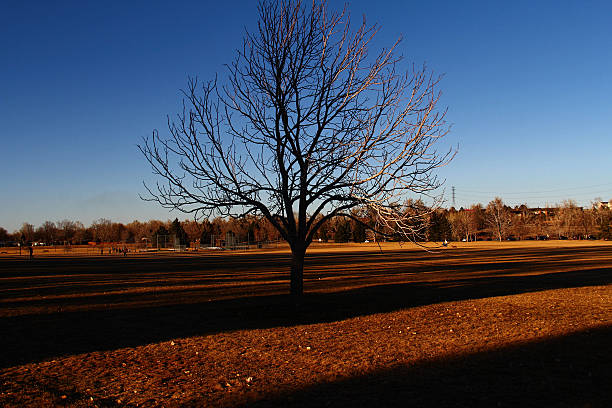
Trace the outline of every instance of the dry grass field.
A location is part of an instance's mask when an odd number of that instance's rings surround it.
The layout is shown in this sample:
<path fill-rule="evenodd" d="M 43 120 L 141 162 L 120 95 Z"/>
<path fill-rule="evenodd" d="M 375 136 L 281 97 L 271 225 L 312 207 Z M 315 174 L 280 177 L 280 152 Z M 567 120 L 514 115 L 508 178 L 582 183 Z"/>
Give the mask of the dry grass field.
<path fill-rule="evenodd" d="M 307 255 L 304 302 L 297 306 L 287 297 L 289 254 L 286 248 L 261 251 L 98 255 L 88 252 L 37 251 L 33 260 L 9 252 L 0 255 L 0 406 L 149 407 L 210 406 L 523 406 L 612 407 L 612 244 L 607 242 L 546 241 L 456 243 L 429 253 L 412 245 L 315 245 Z"/>

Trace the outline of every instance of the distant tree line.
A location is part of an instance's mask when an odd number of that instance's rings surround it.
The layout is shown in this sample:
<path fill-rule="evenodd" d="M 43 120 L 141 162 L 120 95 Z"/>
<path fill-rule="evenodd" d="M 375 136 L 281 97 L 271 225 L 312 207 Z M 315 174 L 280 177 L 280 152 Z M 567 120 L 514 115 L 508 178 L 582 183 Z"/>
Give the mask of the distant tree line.
<path fill-rule="evenodd" d="M 456 210 L 452 208 L 443 212 L 450 229 L 445 231 L 454 240 L 514 240 L 537 239 L 612 239 L 611 225 L 612 215 L 610 204 L 597 201 L 589 208 L 580 207 L 572 200 L 566 200 L 559 204 L 552 207 L 540 208 L 530 208 L 525 205 L 511 207 L 504 204 L 501 198 L 495 198 L 484 207 L 480 204 L 473 205 L 467 209 Z"/>
<path fill-rule="evenodd" d="M 414 231 L 422 231 L 415 240 L 442 241 L 573 239 L 612 239 L 612 213 L 610 204 L 598 201 L 589 208 L 580 207 L 570 199 L 552 207 L 542 208 L 530 208 L 525 205 L 511 207 L 504 204 L 501 198 L 496 198 L 484 206 L 478 203 L 468 208 L 432 209 L 426 217 L 415 217 Z M 0 245 L 10 245 L 40 243 L 47 245 L 58 245 L 112 242 L 154 244 L 159 236 L 173 236 L 181 245 L 222 246 L 230 236 L 233 242 L 254 243 L 279 239 L 278 232 L 265 218 L 248 215 L 238 219 L 217 218 L 203 221 L 186 220 L 181 222 L 177 219 L 170 221 L 153 220 L 145 222 L 135 221 L 125 224 L 102 218 L 95 221 L 88 227 L 77 221 L 63 220 L 58 222 L 46 221 L 38 227 L 25 222 L 20 229 L 11 233 L 0 226 Z M 377 217 L 366 210 L 357 208 L 352 211 L 352 218 L 336 218 L 325 222 L 317 233 L 314 241 L 329 242 L 391 241 L 405 238 L 391 229 L 375 225 Z M 404 211 L 422 212 L 423 203 L 409 200 L 404 207 Z M 383 232 L 375 234 L 373 229 Z"/>
<path fill-rule="evenodd" d="M 254 242 L 277 239 L 276 232 L 265 220 L 253 216 L 249 216 L 241 219 L 228 219 L 218 218 L 201 222 L 190 220 L 181 221 L 177 219 L 170 221 L 151 220 L 145 222 L 135 221 L 125 224 L 102 218 L 94 221 L 88 228 L 78 221 L 64 220 L 58 222 L 46 221 L 41 225 L 37 227 L 29 223 L 23 223 L 20 229 L 9 234 L 6 229 L 0 227 L 0 244 L 25 245 L 35 244 L 55 245 L 99 243 L 111 242 L 118 243 L 149 243 L 153 245 L 159 237 L 173 236 L 181 245 L 189 245 L 196 242 L 200 242 L 204 246 L 214 245 L 229 234 L 235 237 L 236 242 Z"/>

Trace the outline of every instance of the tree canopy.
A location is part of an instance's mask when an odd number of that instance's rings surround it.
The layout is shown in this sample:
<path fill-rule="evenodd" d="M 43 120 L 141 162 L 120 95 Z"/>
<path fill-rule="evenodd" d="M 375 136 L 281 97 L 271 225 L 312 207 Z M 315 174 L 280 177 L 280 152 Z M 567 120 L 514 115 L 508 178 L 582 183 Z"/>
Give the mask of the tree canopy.
<path fill-rule="evenodd" d="M 303 291 L 303 263 L 306 250 L 320 227 L 329 219 L 340 216 L 354 219 L 350 210 L 358 206 L 367 207 L 379 220 L 378 224 L 409 236 L 415 233 L 414 211 L 408 211 L 403 204 L 410 194 L 435 196 L 440 183 L 433 171 L 451 159 L 454 152 L 437 153 L 436 142 L 448 132 L 444 111 L 436 109 L 440 95 L 437 89 L 439 78 L 423 67 L 402 71 L 396 50 L 398 42 L 370 56 L 371 43 L 378 30 L 377 26 L 368 26 L 365 21 L 353 26 L 347 9 L 335 13 L 323 2 L 305 3 L 289 0 L 284 2 L 263 1 L 258 5 L 259 21 L 256 30 L 246 33 L 235 60 L 228 65 L 225 77 L 207 82 L 191 78 L 185 91 L 182 111 L 169 121 L 169 136 L 163 136 L 155 130 L 139 147 L 161 181 L 155 187 L 148 187 L 149 197 L 163 206 L 204 217 L 215 215 L 242 217 L 249 214 L 261 214 L 275 227 L 292 249 L 291 292 L 299 296 Z"/>

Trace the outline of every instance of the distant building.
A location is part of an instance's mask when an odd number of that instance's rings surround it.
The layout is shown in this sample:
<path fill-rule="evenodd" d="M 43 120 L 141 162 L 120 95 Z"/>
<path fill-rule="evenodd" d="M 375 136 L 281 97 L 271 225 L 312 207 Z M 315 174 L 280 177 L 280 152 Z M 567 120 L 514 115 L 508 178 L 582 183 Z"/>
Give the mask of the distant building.
<path fill-rule="evenodd" d="M 553 207 L 540 207 L 528 208 L 525 206 L 513 209 L 510 209 L 510 212 L 517 215 L 521 217 L 528 215 L 532 215 L 543 216 L 547 218 L 555 215 L 557 209 Z"/>

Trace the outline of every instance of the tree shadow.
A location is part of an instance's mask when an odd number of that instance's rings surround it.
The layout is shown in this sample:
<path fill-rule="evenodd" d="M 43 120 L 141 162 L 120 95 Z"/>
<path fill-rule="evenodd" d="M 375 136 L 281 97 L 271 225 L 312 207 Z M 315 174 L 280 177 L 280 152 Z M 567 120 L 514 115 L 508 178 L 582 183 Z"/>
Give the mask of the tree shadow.
<path fill-rule="evenodd" d="M 1 319 L 0 344 L 4 345 L 0 359 L 0 368 L 71 354 L 130 347 L 173 339 L 235 330 L 273 327 L 334 321 L 369 314 L 393 311 L 406 308 L 442 302 L 490 297 L 551 289 L 611 284 L 612 276 L 608 268 L 600 268 L 568 272 L 526 276 L 510 276 L 454 279 L 441 282 L 423 282 L 377 285 L 328 293 L 307 293 L 299 307 L 287 295 L 251 296 L 205 302 L 182 302 L 180 290 L 174 295 L 176 304 L 160 306 L 111 308 L 103 310 L 12 316 Z"/>
<path fill-rule="evenodd" d="M 276 394 L 257 400 L 261 396 L 239 395 L 227 405 L 257 407 L 289 406 L 294 407 L 368 407 L 372 406 L 391 407 L 399 406 L 466 407 L 610 407 L 612 402 L 610 366 L 612 362 L 612 356 L 609 351 L 612 343 L 612 327 L 603 327 L 554 338 L 539 340 L 480 353 L 450 357 L 408 366 L 404 365 L 332 382 L 318 384 L 302 389 L 291 389 L 290 384 Z M 192 401 L 185 406 L 203 406 L 203 401 Z"/>

